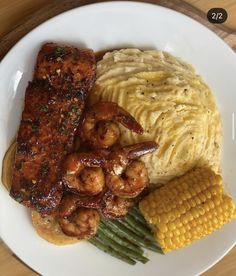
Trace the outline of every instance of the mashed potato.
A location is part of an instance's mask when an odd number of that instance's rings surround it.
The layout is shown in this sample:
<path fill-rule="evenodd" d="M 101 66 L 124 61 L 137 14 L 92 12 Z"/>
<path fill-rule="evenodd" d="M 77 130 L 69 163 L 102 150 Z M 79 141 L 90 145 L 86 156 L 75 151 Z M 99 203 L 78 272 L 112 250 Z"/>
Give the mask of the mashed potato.
<path fill-rule="evenodd" d="M 125 145 L 136 142 L 147 140 L 155 140 L 159 145 L 159 149 L 152 154 L 145 156 L 143 159 L 148 169 L 151 182 L 157 184 L 164 183 L 172 178 L 183 174 L 194 166 L 208 166 L 218 173 L 219 167 L 221 132 L 220 116 L 212 94 L 209 88 L 191 66 L 180 60 L 164 52 L 155 50 L 149 51 L 141 51 L 137 49 L 123 49 L 107 53 L 97 65 L 97 78 L 95 87 L 91 97 L 91 104 L 100 100 L 107 100 L 116 102 L 132 114 L 143 127 L 145 131 L 143 135 L 136 135 L 121 126 L 122 136 L 121 143 Z"/>

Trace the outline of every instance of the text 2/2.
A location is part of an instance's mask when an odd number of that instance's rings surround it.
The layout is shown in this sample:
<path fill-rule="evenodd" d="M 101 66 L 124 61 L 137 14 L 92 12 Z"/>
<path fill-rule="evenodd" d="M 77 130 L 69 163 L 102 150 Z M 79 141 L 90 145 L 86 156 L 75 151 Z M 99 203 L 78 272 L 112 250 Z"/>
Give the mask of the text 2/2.
<path fill-rule="evenodd" d="M 208 17 L 209 22 L 213 23 L 218 24 L 224 23 L 227 19 L 228 15 L 225 9 L 221 8 L 213 8 L 209 10 L 207 14 L 207 19 Z"/>

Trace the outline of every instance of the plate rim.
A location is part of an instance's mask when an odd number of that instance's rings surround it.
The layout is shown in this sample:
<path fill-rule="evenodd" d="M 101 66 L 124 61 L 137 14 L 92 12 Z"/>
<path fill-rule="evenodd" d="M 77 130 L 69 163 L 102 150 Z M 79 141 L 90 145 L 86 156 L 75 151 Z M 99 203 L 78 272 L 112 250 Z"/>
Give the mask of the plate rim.
<path fill-rule="evenodd" d="M 111 5 L 115 6 L 126 5 L 126 6 L 131 5 L 138 6 L 136 5 L 145 6 L 152 6 L 157 8 L 162 9 L 175 14 L 179 16 L 179 15 L 188 19 L 194 22 L 209 32 L 209 31 L 225 45 L 230 50 L 232 54 L 235 54 L 234 50 L 219 36 L 213 31 L 207 27 L 203 24 L 191 17 L 185 14 L 170 8 L 160 5 L 148 2 L 129 1 L 131 0 L 127 1 L 106 1 L 95 3 L 86 4 L 82 6 L 76 7 L 65 11 L 59 14 L 52 17 L 41 23 L 27 33 L 22 37 L 11 47 L 0 61 L 0 67 L 7 57 L 14 49 L 16 47 L 32 33 L 45 24 L 49 23 L 51 21 L 55 20 L 56 18 L 79 9 L 82 10 L 82 9 L 97 8 L 95 7 L 101 8 L 104 6 Z"/>

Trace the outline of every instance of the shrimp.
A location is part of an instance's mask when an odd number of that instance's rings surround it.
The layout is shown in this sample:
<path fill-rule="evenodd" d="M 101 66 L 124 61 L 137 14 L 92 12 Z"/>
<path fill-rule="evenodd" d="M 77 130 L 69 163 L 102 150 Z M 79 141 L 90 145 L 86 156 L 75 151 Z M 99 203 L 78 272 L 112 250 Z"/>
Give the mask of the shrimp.
<path fill-rule="evenodd" d="M 81 124 L 80 129 L 81 130 L 80 134 L 83 141 L 87 143 L 90 147 L 95 148 L 106 148 L 110 147 L 115 144 L 118 140 L 120 136 L 120 131 L 118 126 L 116 122 L 118 122 L 127 128 L 136 133 L 141 134 L 143 133 L 143 129 L 139 123 L 126 111 L 115 103 L 113 102 L 99 102 L 90 107 L 84 114 L 84 118 Z"/>
<path fill-rule="evenodd" d="M 64 184 L 75 192 L 86 195 L 95 195 L 100 193 L 103 189 L 105 185 L 105 179 L 103 171 L 101 167 L 105 162 L 105 156 L 101 154 L 95 153 L 89 152 L 91 153 L 73 153 L 68 156 L 67 157 L 63 165 L 63 174 L 62 179 Z"/>
<path fill-rule="evenodd" d="M 60 218 L 58 221 L 61 228 L 64 233 L 69 236 L 76 237 L 79 239 L 88 239 L 92 236 L 96 234 L 100 220 L 100 216 L 98 211 L 94 209 L 80 208 L 79 208 L 69 216 L 65 218 Z"/>
<path fill-rule="evenodd" d="M 138 195 L 148 186 L 149 182 L 148 174 L 147 170 L 143 161 L 139 160 L 133 160 L 141 156 L 154 151 L 157 147 L 157 143 L 151 141 L 147 142 L 140 143 L 122 148 L 115 151 L 110 154 L 109 159 L 110 159 L 106 166 L 106 176 L 105 180 L 106 182 L 106 186 L 111 190 L 113 194 L 119 197 L 128 198 L 132 198 Z"/>
<path fill-rule="evenodd" d="M 106 161 L 104 162 L 102 166 L 106 169 L 107 172 L 112 174 L 119 175 L 121 174 L 130 162 L 130 160 L 136 159 L 140 157 L 149 153 L 151 153 L 157 149 L 158 147 L 157 143 L 153 141 L 144 141 L 146 142 L 142 142 L 135 144 L 116 149 L 112 151 L 105 157 Z"/>
<path fill-rule="evenodd" d="M 105 188 L 102 192 L 94 196 L 85 196 L 73 193 L 67 193 L 62 199 L 58 209 L 57 216 L 62 217 L 66 217 L 70 215 L 79 207 L 84 207 L 88 208 L 99 209 L 102 205 L 103 198 L 107 191 Z"/>
<path fill-rule="evenodd" d="M 62 217 L 66 217 L 72 214 L 77 208 L 78 195 L 73 193 L 67 193 L 62 199 L 59 205 L 58 209 L 57 216 Z"/>
<path fill-rule="evenodd" d="M 124 216 L 128 213 L 128 211 L 134 204 L 134 202 L 130 199 L 121 198 L 115 195 L 110 191 L 108 191 L 103 198 L 103 204 L 102 202 L 101 212 L 102 214 L 105 218 L 116 219 L 120 218 Z"/>
<path fill-rule="evenodd" d="M 138 195 L 148 186 L 149 182 L 148 173 L 144 163 L 140 160 L 134 160 L 128 165 L 122 174 L 123 175 L 107 174 L 106 179 L 106 184 L 111 191 L 116 195 L 120 197 L 128 198 L 132 198 L 137 196 Z"/>

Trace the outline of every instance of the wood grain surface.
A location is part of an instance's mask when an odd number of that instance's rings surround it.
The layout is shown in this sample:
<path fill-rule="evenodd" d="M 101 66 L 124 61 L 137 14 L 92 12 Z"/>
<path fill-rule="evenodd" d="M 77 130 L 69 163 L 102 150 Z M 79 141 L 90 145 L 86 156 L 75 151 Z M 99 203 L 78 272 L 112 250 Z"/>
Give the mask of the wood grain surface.
<path fill-rule="evenodd" d="M 64 11 L 90 3 L 99 2 L 102 1 L 76 0 L 0 0 L 0 60 L 7 52 L 18 40 L 35 27 L 46 20 Z M 215 32 L 231 46 L 236 52 L 236 0 L 188 0 L 184 1 L 178 0 L 149 0 L 148 2 L 158 4 L 181 12 L 197 20 Z M 8 249 L 0 239 L 0 276 L 33 276 L 38 274 L 34 272 L 23 263 Z M 236 246 L 222 260 L 209 270 L 202 275 L 206 276 L 232 276 L 236 275 Z M 226 9 L 228 13 L 228 19 L 223 25 L 214 25 L 208 22 L 206 18 L 207 11 L 213 7 L 221 7 Z"/>
<path fill-rule="evenodd" d="M 186 2 L 190 3 L 191 4 L 201 10 L 207 13 L 208 10 L 214 7 L 219 7 L 223 8 L 228 12 L 228 16 L 227 21 L 223 24 L 225 25 L 233 30 L 236 30 L 236 1 L 234 0 L 187 0 Z"/>

